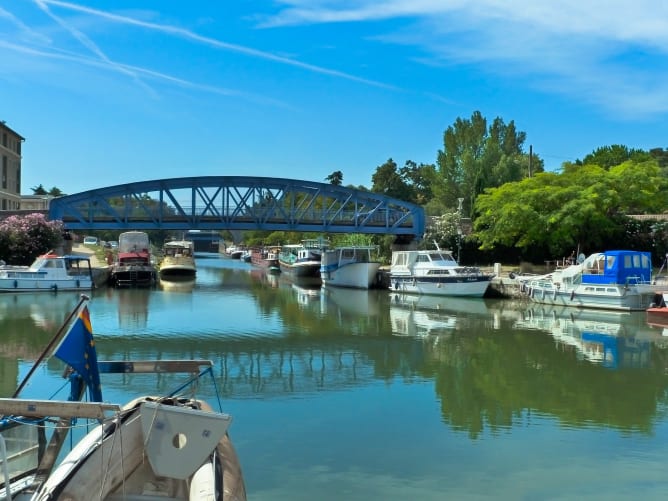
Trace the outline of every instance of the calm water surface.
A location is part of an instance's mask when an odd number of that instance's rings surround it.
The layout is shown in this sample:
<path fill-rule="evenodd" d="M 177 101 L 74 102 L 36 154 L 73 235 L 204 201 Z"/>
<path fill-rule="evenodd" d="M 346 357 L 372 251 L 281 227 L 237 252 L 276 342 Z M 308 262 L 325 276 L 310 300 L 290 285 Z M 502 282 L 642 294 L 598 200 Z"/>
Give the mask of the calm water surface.
<path fill-rule="evenodd" d="M 231 434 L 241 459 L 250 500 L 292 500 L 593 499 L 667 499 L 668 493 L 666 470 L 667 438 L 668 339 L 661 328 L 647 325 L 644 314 L 597 313 L 548 309 L 510 301 L 436 299 L 396 296 L 386 291 L 349 291 L 292 283 L 285 277 L 269 276 L 247 264 L 213 256 L 199 256 L 197 282 L 152 290 L 95 290 L 89 306 L 100 359 L 197 358 L 214 360 L 216 382 L 198 389 L 204 399 L 222 395 L 224 411 L 233 415 Z M 0 394 L 9 396 L 77 301 L 78 294 L 0 295 Z M 137 395 L 169 390 L 176 383 L 169 378 L 103 376 L 104 400 L 122 403 Z M 40 398 L 60 395 L 62 364 L 53 358 L 37 374 L 22 396 Z"/>

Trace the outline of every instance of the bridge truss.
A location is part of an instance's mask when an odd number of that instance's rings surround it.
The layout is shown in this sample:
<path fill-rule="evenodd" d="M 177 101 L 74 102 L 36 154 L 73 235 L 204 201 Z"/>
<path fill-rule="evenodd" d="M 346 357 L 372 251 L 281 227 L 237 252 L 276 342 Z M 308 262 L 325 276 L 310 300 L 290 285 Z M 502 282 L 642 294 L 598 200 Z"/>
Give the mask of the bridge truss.
<path fill-rule="evenodd" d="M 253 230 L 383 234 L 403 235 L 410 239 L 421 239 L 425 229 L 424 211 L 420 206 L 375 193 L 322 183 L 280 178 L 233 176 L 212 176 L 176 178 L 137 182 L 96 189 L 52 199 L 49 209 L 49 219 L 62 220 L 66 229 L 169 230 Z"/>

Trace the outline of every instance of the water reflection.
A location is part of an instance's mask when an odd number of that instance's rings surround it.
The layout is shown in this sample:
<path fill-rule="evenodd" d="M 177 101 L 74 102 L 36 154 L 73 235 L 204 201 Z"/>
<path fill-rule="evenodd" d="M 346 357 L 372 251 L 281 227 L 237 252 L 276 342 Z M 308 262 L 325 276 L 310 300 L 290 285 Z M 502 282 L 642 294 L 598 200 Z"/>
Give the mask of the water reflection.
<path fill-rule="evenodd" d="M 178 292 L 187 293 L 192 292 L 195 287 L 196 282 L 196 278 L 189 278 L 185 277 L 183 278 L 173 278 L 169 279 L 161 278 L 160 277 L 158 286 L 162 290 L 170 292 Z"/>
<path fill-rule="evenodd" d="M 517 322 L 516 327 L 541 330 L 549 333 L 555 340 L 559 349 L 572 351 L 578 359 L 602 365 L 607 368 L 616 369 L 624 367 L 647 368 L 651 361 L 651 350 L 655 347 L 665 348 L 668 344 L 668 340 L 645 322 L 644 313 L 582 310 L 570 308 L 533 306 L 524 311 L 522 318 Z"/>

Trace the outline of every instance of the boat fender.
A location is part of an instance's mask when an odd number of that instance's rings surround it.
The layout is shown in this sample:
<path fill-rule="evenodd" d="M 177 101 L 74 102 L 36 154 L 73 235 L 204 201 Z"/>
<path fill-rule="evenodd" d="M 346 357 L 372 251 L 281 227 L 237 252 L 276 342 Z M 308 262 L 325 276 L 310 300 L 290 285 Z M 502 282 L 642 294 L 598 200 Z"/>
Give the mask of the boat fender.
<path fill-rule="evenodd" d="M 395 283 L 395 290 L 398 290 L 399 288 L 399 283 L 397 280 Z"/>
<path fill-rule="evenodd" d="M 555 288 L 553 292 L 553 301 L 556 300 L 557 296 L 557 292 L 558 292 L 556 288 Z"/>
<path fill-rule="evenodd" d="M 56 292 L 57 292 L 58 288 L 57 284 L 53 284 L 52 287 L 53 291 Z"/>
<path fill-rule="evenodd" d="M 76 281 L 76 287 L 79 288 L 80 286 L 80 281 L 78 278 Z"/>
<path fill-rule="evenodd" d="M 510 272 L 509 274 L 509 278 L 511 279 L 515 279 L 516 277 L 515 273 L 514 272 Z"/>
<path fill-rule="evenodd" d="M 575 296 L 575 290 L 573 290 L 574 291 L 571 291 L 570 298 L 571 302 L 574 298 Z"/>
<path fill-rule="evenodd" d="M 542 289 L 541 294 L 541 299 L 544 299 L 545 297 L 545 289 Z"/>
<path fill-rule="evenodd" d="M 534 290 L 533 288 L 529 288 L 528 293 L 529 297 L 533 298 L 534 296 Z"/>
<path fill-rule="evenodd" d="M 14 288 L 17 288 L 18 287 L 18 283 L 17 280 L 14 280 L 13 284 Z"/>

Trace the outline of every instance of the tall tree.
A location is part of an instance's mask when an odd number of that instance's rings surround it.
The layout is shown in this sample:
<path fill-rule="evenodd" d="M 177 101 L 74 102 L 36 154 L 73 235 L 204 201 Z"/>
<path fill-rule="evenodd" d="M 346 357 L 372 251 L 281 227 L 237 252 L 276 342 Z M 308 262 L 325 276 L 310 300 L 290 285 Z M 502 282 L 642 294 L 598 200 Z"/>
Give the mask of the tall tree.
<path fill-rule="evenodd" d="M 377 167 L 376 171 L 372 176 L 372 187 L 371 192 L 380 193 L 387 196 L 410 202 L 415 202 L 415 194 L 413 188 L 406 182 L 397 168 L 397 165 L 391 158 L 382 165 Z"/>
<path fill-rule="evenodd" d="M 523 145 L 527 134 L 517 130 L 513 121 L 507 124 L 499 117 L 495 118 L 488 129 L 487 121 L 479 111 L 475 111 L 469 120 L 458 118 L 453 125 L 448 127 L 444 134 L 444 148 L 437 153 L 437 168 L 438 174 L 433 185 L 434 194 L 447 209 L 457 207 L 457 198 L 464 198 L 464 214 L 469 214 L 475 203 L 476 197 L 489 187 L 496 187 L 508 182 L 518 181 L 529 175 L 529 157 L 523 153 Z M 535 157 L 531 159 L 533 172 L 543 172 L 543 163 L 539 158 Z"/>
<path fill-rule="evenodd" d="M 47 195 L 48 193 L 47 191 L 42 184 L 37 185 L 39 186 L 33 187 L 30 189 L 32 190 L 34 195 Z"/>
<path fill-rule="evenodd" d="M 337 186 L 341 186 L 343 181 L 343 173 L 340 171 L 335 171 L 325 178 L 326 182 L 327 181 L 331 184 Z"/>

